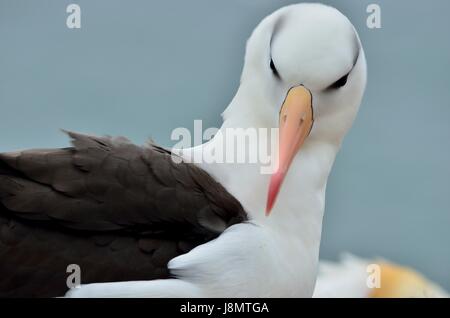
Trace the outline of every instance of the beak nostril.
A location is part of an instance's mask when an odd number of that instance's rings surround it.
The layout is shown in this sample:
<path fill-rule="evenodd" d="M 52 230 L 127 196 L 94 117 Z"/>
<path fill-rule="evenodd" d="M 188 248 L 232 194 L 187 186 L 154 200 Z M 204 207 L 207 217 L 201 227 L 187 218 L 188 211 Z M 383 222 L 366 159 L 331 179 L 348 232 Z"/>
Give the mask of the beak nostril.
<path fill-rule="evenodd" d="M 305 122 L 306 118 L 306 113 L 303 113 L 301 117 L 299 122 L 299 126 L 300 126 Z"/>
<path fill-rule="evenodd" d="M 285 115 L 287 114 L 283 115 L 282 121 L 284 122 L 282 123 L 285 123 L 287 119 L 287 115 Z"/>

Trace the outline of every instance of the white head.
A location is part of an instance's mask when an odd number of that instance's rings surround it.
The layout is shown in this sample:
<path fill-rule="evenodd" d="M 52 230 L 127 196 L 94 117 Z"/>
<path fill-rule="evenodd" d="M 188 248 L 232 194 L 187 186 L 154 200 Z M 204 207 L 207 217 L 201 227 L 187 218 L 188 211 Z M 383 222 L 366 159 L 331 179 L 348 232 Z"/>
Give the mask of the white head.
<path fill-rule="evenodd" d="M 366 84 L 366 63 L 364 53 L 358 36 L 351 22 L 336 9 L 325 5 L 308 3 L 288 6 L 277 11 L 264 19 L 255 30 L 248 41 L 245 62 L 239 91 L 236 97 L 250 99 L 254 103 L 232 103 L 223 114 L 225 120 L 232 118 L 236 114 L 245 112 L 256 119 L 261 127 L 280 127 L 279 156 L 280 162 L 278 171 L 272 176 L 267 207 L 267 211 L 270 212 L 284 178 L 292 161 L 299 151 L 309 143 L 315 142 L 331 144 L 338 148 L 345 134 L 351 126 L 359 107 Z"/>

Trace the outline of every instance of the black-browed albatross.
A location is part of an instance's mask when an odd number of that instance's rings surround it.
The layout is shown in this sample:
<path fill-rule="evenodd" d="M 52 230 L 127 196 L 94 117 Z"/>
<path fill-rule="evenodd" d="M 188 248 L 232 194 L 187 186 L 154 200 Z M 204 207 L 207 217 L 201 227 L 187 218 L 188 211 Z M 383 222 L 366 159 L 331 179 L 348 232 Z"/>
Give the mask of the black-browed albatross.
<path fill-rule="evenodd" d="M 204 154 L 216 150 L 230 151 L 222 138 L 215 138 L 201 146 L 177 152 L 186 162 L 175 163 L 170 152 L 154 145 L 139 148 L 123 138 L 97 137 L 69 132 L 73 146 L 65 149 L 33 150 L 0 154 L 0 296 L 144 297 L 311 297 L 316 277 L 327 178 L 344 136 L 352 124 L 362 98 L 366 80 L 366 61 L 358 35 L 349 20 L 336 9 L 318 4 L 298 4 L 282 8 L 264 19 L 253 32 L 248 42 L 241 84 L 235 97 L 223 114 L 224 123 L 220 130 L 226 137 L 227 128 L 281 128 L 276 148 L 279 154 L 278 168 L 272 175 L 262 174 L 260 163 L 189 163 L 193 154 Z M 68 264 L 78 264 L 81 270 L 81 288 L 66 290 L 67 268 Z M 271 136 L 258 134 L 258 141 L 268 142 Z"/>

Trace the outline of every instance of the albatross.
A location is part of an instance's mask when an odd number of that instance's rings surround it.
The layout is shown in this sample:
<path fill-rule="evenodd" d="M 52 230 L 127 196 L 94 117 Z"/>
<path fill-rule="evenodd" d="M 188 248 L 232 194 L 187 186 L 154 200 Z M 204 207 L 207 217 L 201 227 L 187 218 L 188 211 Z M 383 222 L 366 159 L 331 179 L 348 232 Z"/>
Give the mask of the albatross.
<path fill-rule="evenodd" d="M 312 297 L 316 279 L 327 179 L 340 146 L 358 111 L 366 84 L 366 60 L 358 34 L 349 20 L 335 8 L 319 4 L 296 4 L 279 9 L 261 21 L 248 40 L 240 86 L 234 98 L 222 114 L 223 124 L 215 137 L 203 145 L 176 151 L 182 162 L 174 162 L 174 153 L 152 143 L 144 147 L 136 146 L 124 138 L 100 137 L 68 132 L 73 143 L 70 148 L 28 150 L 0 154 L 0 296 L 50 297 L 57 296 L 78 297 Z M 261 163 L 192 162 L 195 155 L 222 149 L 231 151 L 219 133 L 226 136 L 228 128 L 280 129 L 276 139 L 277 164 L 271 174 L 261 173 Z M 80 268 L 81 287 L 68 289 L 66 267 L 74 263 Z M 257 142 L 268 142 L 271 136 L 260 134 Z M 254 141 L 240 141 L 245 149 Z"/>

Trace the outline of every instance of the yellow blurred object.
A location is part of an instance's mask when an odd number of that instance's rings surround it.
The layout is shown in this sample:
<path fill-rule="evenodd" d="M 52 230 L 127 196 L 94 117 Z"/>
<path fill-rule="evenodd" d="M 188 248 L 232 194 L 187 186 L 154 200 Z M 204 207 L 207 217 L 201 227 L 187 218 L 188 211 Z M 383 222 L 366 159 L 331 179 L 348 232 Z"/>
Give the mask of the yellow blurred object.
<path fill-rule="evenodd" d="M 370 298 L 422 298 L 445 297 L 445 292 L 438 286 L 428 281 L 427 279 L 417 272 L 409 268 L 385 262 L 379 263 L 381 270 L 381 283 L 380 288 L 374 288 L 369 295 Z"/>
<path fill-rule="evenodd" d="M 382 259 L 364 259 L 347 253 L 342 255 L 338 262 L 324 261 L 320 261 L 319 272 L 313 297 L 320 298 L 448 298 L 449 294 L 442 288 L 411 268 L 401 266 Z"/>

